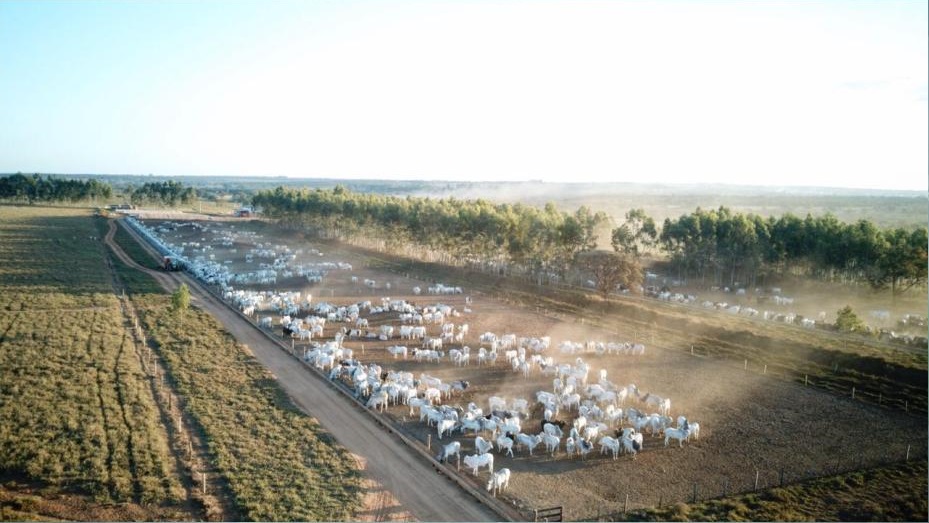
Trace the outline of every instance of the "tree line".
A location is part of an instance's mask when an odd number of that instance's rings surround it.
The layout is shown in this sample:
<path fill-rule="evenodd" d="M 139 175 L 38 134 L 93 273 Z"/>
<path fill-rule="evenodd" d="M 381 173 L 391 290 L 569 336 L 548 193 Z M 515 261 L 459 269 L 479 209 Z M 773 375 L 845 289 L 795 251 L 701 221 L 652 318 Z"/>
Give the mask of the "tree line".
<path fill-rule="evenodd" d="M 537 276 L 562 278 L 575 269 L 595 278 L 594 286 L 606 294 L 620 285 L 631 286 L 641 282 L 641 259 L 649 255 L 663 255 L 679 280 L 696 280 L 706 285 L 757 286 L 787 274 L 848 282 L 866 282 L 876 287 L 889 287 L 895 292 L 926 283 L 927 261 L 927 228 L 881 230 L 866 219 L 844 224 L 831 215 L 801 218 L 790 214 L 774 217 L 735 213 L 725 207 L 709 210 L 699 209 L 675 219 L 666 219 L 660 227 L 642 209 L 632 209 L 617 227 L 607 215 L 582 206 L 572 213 L 560 211 L 551 202 L 543 207 L 450 198 L 438 199 L 354 193 L 339 185 L 333 189 L 297 189 L 280 187 L 256 193 L 251 202 L 268 216 L 294 226 L 310 228 L 331 237 L 372 242 L 379 247 L 456 264 L 476 264 L 506 272 L 518 270 Z M 596 251 L 598 231 L 609 229 L 613 252 Z"/>
<path fill-rule="evenodd" d="M 163 205 L 172 207 L 182 204 L 191 204 L 195 202 L 197 198 L 197 193 L 195 189 L 191 187 L 186 187 L 183 183 L 171 180 L 160 182 L 148 182 L 132 190 L 130 194 L 130 201 L 137 205 L 150 204 Z"/>
<path fill-rule="evenodd" d="M 643 238 L 649 247 L 657 245 L 668 257 L 671 267 L 680 279 L 696 279 L 708 284 L 749 286 L 764 285 L 769 278 L 789 274 L 812 277 L 829 281 L 868 283 L 877 288 L 890 287 L 894 293 L 927 283 L 927 227 L 920 227 L 910 230 L 902 228 L 880 229 L 868 220 L 862 219 L 852 223 L 841 222 L 831 215 L 799 217 L 788 213 L 778 217 L 735 213 L 724 207 L 713 210 L 698 209 L 677 219 L 666 219 L 660 231 L 652 231 Z"/>
<path fill-rule="evenodd" d="M 86 181 L 82 180 L 64 179 L 36 174 L 28 175 L 18 173 L 0 178 L 0 199 L 10 201 L 32 203 L 75 202 L 89 201 L 99 198 L 105 200 L 112 196 L 112 188 L 109 184 L 92 179 Z"/>
<path fill-rule="evenodd" d="M 419 255 L 454 264 L 474 264 L 497 269 L 504 273 L 516 269 L 526 269 L 533 273 L 562 276 L 571 268 L 578 253 L 596 248 L 597 228 L 608 223 L 607 214 L 581 207 L 573 213 L 560 212 L 552 203 L 540 208 L 520 204 L 494 203 L 483 200 L 435 199 L 409 196 L 403 197 L 351 192 L 340 185 L 332 189 L 295 189 L 282 187 L 257 193 L 252 200 L 253 205 L 261 208 L 265 215 L 286 223 L 314 228 L 329 236 L 356 239 L 361 237 L 382 239 L 380 246 L 388 249 L 413 251 L 406 254 Z"/>

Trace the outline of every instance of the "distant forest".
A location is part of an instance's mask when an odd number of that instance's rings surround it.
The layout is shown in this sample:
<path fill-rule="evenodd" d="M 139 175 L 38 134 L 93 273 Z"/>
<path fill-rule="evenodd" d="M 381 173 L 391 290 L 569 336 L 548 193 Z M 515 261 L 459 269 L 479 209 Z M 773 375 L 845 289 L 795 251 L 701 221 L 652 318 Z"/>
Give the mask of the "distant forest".
<path fill-rule="evenodd" d="M 706 284 L 756 286 L 769 278 L 788 274 L 803 275 L 831 281 L 866 282 L 877 288 L 888 287 L 897 292 L 927 283 L 927 227 L 881 229 L 866 219 L 844 224 L 830 214 L 802 218 L 788 213 L 778 217 L 736 213 L 725 207 L 712 210 L 697 209 L 676 219 L 666 218 L 660 228 L 641 208 L 629 211 L 620 225 L 610 231 L 613 250 L 622 256 L 615 263 L 633 263 L 644 256 L 659 255 L 666 257 L 680 280 L 698 280 Z M 595 250 L 598 230 L 611 221 L 607 215 L 582 206 L 573 213 L 561 212 L 552 204 L 541 207 L 476 200 L 442 199 L 354 193 L 339 185 L 332 189 L 293 189 L 281 187 L 256 193 L 251 202 L 267 215 L 289 225 L 310 228 L 328 236 L 352 240 L 378 241 L 385 248 L 410 252 L 451 263 L 499 267 L 535 275 L 555 275 L 563 279 L 569 270 L 583 268 L 579 254 Z"/>
<path fill-rule="evenodd" d="M 105 200 L 112 196 L 112 187 L 107 183 L 93 179 L 87 180 L 65 179 L 50 176 L 44 177 L 38 174 L 26 175 L 19 173 L 0 178 L 0 200 L 25 203 L 50 203 L 69 202 L 73 203 L 91 201 L 97 199 Z"/>

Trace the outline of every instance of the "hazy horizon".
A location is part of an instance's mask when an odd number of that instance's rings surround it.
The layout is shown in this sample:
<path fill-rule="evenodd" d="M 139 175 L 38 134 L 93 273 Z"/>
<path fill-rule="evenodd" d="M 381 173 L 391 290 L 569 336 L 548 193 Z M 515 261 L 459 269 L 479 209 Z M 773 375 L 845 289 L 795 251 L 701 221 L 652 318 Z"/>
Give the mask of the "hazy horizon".
<path fill-rule="evenodd" d="M 0 2 L 0 67 L 11 80 L 0 85 L 0 110 L 8 119 L 0 134 L 0 171 L 178 176 L 275 177 L 358 180 L 515 181 L 755 186 L 925 191 L 929 188 L 929 10 L 926 2 L 618 2 L 410 1 L 387 2 L 209 2 Z"/>

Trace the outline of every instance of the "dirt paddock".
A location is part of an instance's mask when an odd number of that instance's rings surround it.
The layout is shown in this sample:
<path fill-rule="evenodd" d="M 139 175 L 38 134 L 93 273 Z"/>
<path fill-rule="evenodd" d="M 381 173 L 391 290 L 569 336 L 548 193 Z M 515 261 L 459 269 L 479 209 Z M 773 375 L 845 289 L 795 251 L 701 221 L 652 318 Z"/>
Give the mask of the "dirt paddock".
<path fill-rule="evenodd" d="M 313 245 L 267 225 L 254 226 L 260 234 L 229 249 L 213 248 L 215 259 L 229 259 L 231 271 L 255 270 L 243 260 L 253 241 L 288 245 L 292 249 L 317 247 L 325 253 L 312 255 L 315 261 L 342 261 L 354 264 L 353 271 L 330 271 L 320 284 L 309 285 L 305 278 L 293 277 L 267 286 L 233 285 L 237 288 L 295 290 L 313 294 L 313 301 L 342 305 L 369 300 L 378 305 L 382 297 L 403 299 L 421 306 L 444 303 L 464 312 L 466 296 L 472 296 L 471 312 L 449 320 L 470 326 L 464 345 L 471 347 L 471 365 L 457 368 L 446 358 L 438 364 L 395 359 L 385 349 L 390 345 L 416 346 L 417 342 L 346 339 L 344 343 L 364 363 L 378 362 L 386 370 L 404 370 L 450 380 L 468 380 L 468 390 L 444 402 L 465 407 L 471 400 L 487 411 L 490 395 L 534 401 L 536 390 L 552 391 L 552 380 L 535 369 L 529 379 L 513 372 L 501 356 L 495 366 L 477 366 L 478 336 L 485 331 L 531 337 L 552 336 L 552 346 L 547 352 L 557 363 L 572 362 L 579 356 L 591 364 L 590 383 L 596 382 L 599 369 L 606 369 L 610 381 L 621 386 L 634 382 L 642 393 L 650 392 L 671 399 L 671 416 L 684 415 L 702 425 L 699 439 L 664 447 L 663 438 L 646 435 L 644 448 L 637 457 L 600 455 L 599 447 L 584 460 L 565 455 L 563 442 L 555 457 L 547 456 L 542 444 L 531 458 L 523 448 L 512 459 L 495 452 L 495 470 L 508 466 L 514 474 L 502 498 L 525 511 L 562 505 L 566 520 L 586 520 L 621 512 L 627 503 L 629 509 L 690 500 L 695 494 L 701 499 L 747 490 L 763 487 L 843 470 L 873 466 L 903 459 L 910 445 L 915 459 L 925 459 L 927 432 L 925 418 L 864 404 L 750 371 L 731 361 L 692 356 L 685 347 L 667 346 L 655 333 L 624 330 L 622 318 L 616 318 L 616 331 L 626 334 L 620 337 L 593 329 L 579 320 L 550 317 L 533 309 L 497 302 L 465 287 L 462 295 L 426 295 L 430 282 L 365 268 L 365 259 L 350 248 Z M 564 355 L 557 350 L 560 341 L 631 341 L 646 343 L 645 355 Z M 408 418 L 407 406 L 391 406 L 388 413 L 398 427 L 424 444 L 430 439 L 434 450 L 439 446 L 435 430 Z M 230 224 L 212 222 L 206 232 L 183 227 L 164 236 L 174 243 L 202 240 L 206 243 L 229 231 Z M 381 325 L 400 325 L 397 312 L 367 315 L 372 331 Z M 473 435 L 456 435 L 464 455 L 474 453 Z M 540 419 L 523 421 L 524 433 L 539 433 Z M 327 323 L 323 340 L 329 340 L 343 324 Z M 489 474 L 482 470 L 474 483 L 483 487 Z M 276 314 L 261 310 L 257 316 L 275 316 L 275 331 L 281 333 Z M 378 282 L 374 290 L 361 284 L 366 277 Z M 440 325 L 427 325 L 429 334 L 439 335 Z M 558 418 L 570 421 L 575 415 L 562 411 Z M 634 398 L 625 405 L 646 409 Z M 417 284 L 424 294 L 415 297 L 411 290 Z M 240 232 L 249 225 L 235 222 Z M 445 344 L 444 351 L 462 346 Z M 327 427 L 338 437 L 339 427 Z M 470 471 L 461 470 L 462 475 L 472 479 Z M 298 349 L 308 344 L 296 342 Z"/>

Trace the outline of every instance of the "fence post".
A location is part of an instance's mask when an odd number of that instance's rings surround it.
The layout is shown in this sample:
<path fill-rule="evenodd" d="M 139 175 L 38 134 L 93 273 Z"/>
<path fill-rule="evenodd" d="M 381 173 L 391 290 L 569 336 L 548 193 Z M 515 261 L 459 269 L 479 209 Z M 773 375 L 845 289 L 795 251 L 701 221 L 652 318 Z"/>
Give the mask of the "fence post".
<path fill-rule="evenodd" d="M 743 370 L 747 370 L 747 359 L 745 359 L 744 362 L 743 366 Z"/>
<path fill-rule="evenodd" d="M 427 449 L 431 450 L 431 433 L 429 434 L 427 434 Z"/>
<path fill-rule="evenodd" d="M 852 399 L 855 399 L 855 388 L 853 385 L 851 395 Z"/>
<path fill-rule="evenodd" d="M 623 514 L 624 516 L 627 512 L 629 496 L 628 493 L 625 495 L 625 499 L 623 509 Z"/>
<path fill-rule="evenodd" d="M 766 363 L 764 366 L 763 373 L 764 374 L 766 374 L 767 367 Z"/>
<path fill-rule="evenodd" d="M 808 384 L 808 375 L 805 375 L 804 384 L 806 387 Z"/>
<path fill-rule="evenodd" d="M 905 460 L 907 461 L 909 460 L 911 447 L 910 445 L 907 445 Z"/>
<path fill-rule="evenodd" d="M 694 355 L 694 347 L 692 344 L 690 350 L 691 355 Z"/>
<path fill-rule="evenodd" d="M 905 400 L 905 412 L 908 412 L 908 401 Z"/>
<path fill-rule="evenodd" d="M 757 491 L 758 489 L 760 472 L 757 468 L 756 471 L 756 472 L 754 484 L 754 489 L 752 490 Z"/>

